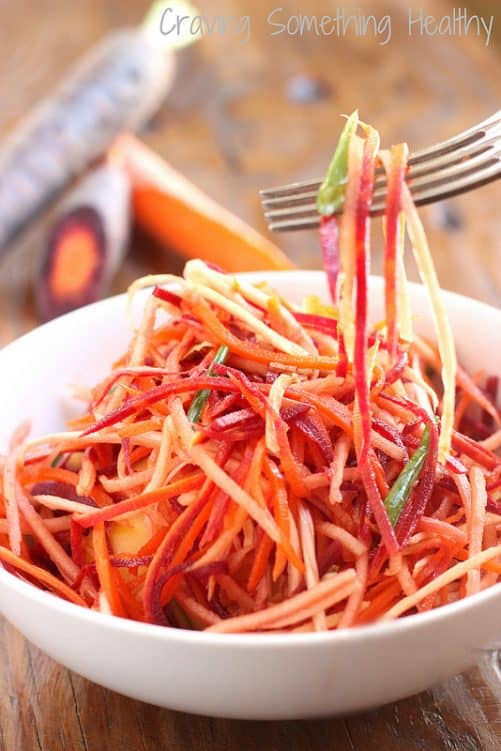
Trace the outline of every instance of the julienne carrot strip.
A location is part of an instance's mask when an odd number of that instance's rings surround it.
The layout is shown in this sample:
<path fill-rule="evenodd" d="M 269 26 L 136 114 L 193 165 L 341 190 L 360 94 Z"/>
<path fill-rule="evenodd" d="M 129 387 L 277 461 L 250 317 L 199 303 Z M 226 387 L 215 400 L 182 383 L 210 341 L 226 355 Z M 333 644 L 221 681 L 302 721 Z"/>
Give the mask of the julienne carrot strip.
<path fill-rule="evenodd" d="M 227 380 L 205 377 L 181 379 L 154 388 L 147 392 L 131 398 L 122 406 L 113 411 L 82 432 L 81 437 L 86 436 L 113 425 L 142 410 L 175 394 L 195 392 L 205 388 L 234 392 L 239 390 Z"/>
<path fill-rule="evenodd" d="M 260 612 L 224 620 L 207 630 L 222 633 L 236 633 L 248 630 L 256 630 L 262 628 L 282 628 L 286 619 L 287 624 L 299 622 L 306 619 L 322 604 L 326 607 L 332 606 L 335 602 L 345 598 L 354 588 L 356 579 L 354 569 L 349 569 L 331 578 L 324 580 L 311 589 L 301 593 L 277 605 L 272 606 Z"/>
<path fill-rule="evenodd" d="M 38 467 L 34 468 L 26 468 L 18 474 L 21 483 L 25 484 L 28 482 L 33 484 L 45 481 L 57 481 L 70 484 L 75 486 L 78 482 L 78 473 L 58 467 Z"/>
<path fill-rule="evenodd" d="M 215 497 L 207 524 L 199 543 L 202 548 L 209 544 L 211 544 L 222 529 L 231 500 L 228 494 L 220 490 Z M 256 458 L 257 449 L 251 444 L 246 447 L 240 462 L 235 470 L 231 475 L 233 480 L 240 484 L 244 483 L 248 477 L 253 463 Z"/>
<path fill-rule="evenodd" d="M 12 550 L 16 555 L 21 554 L 22 548 L 21 522 L 17 499 L 16 471 L 17 467 L 18 455 L 15 450 L 10 452 L 6 460 L 3 474 L 2 491 L 4 495 L 4 501 L 8 531 L 9 543 Z"/>
<path fill-rule="evenodd" d="M 208 503 L 206 504 L 190 527 L 185 536 L 180 542 L 176 551 L 172 558 L 171 566 L 172 570 L 182 564 L 192 547 L 196 539 L 207 522 L 213 506 L 212 499 L 209 499 Z M 175 594 L 181 577 L 177 580 L 174 574 L 173 578 L 168 578 L 165 585 L 161 589 L 160 601 L 162 608 L 166 606 Z"/>
<path fill-rule="evenodd" d="M 154 554 L 165 537 L 168 528 L 163 526 L 157 530 L 149 540 L 138 550 L 137 555 L 139 557 L 153 555 Z"/>
<path fill-rule="evenodd" d="M 31 530 L 31 531 L 62 576 L 68 583 L 73 584 L 79 574 L 79 568 L 67 554 L 64 548 L 43 522 L 42 518 L 20 487 L 17 488 L 17 501 L 19 509 Z"/>
<path fill-rule="evenodd" d="M 17 571 L 20 571 L 38 581 L 65 599 L 76 604 L 87 608 L 87 603 L 72 589 L 59 579 L 42 568 L 31 563 L 16 555 L 4 546 L 0 546 L 0 560 Z"/>
<path fill-rule="evenodd" d="M 249 404 L 255 414 L 265 420 L 269 406 L 265 397 L 254 383 L 249 380 L 245 375 L 236 369 L 227 367 L 219 364 L 215 366 L 216 373 L 228 375 L 229 379 L 237 385 L 239 390 L 244 398 Z M 272 414 L 276 419 L 280 419 L 277 414 Z"/>
<path fill-rule="evenodd" d="M 359 613 L 355 620 L 354 625 L 363 625 L 377 620 L 399 596 L 401 592 L 401 586 L 399 582 L 394 580 L 390 580 L 385 583 L 384 589 L 370 601 L 366 608 Z"/>
<path fill-rule="evenodd" d="M 463 393 L 460 398 L 455 410 L 454 419 L 454 429 L 459 430 L 464 416 L 468 409 L 472 401 L 471 396 L 467 393 Z"/>
<path fill-rule="evenodd" d="M 316 409 L 323 417 L 328 419 L 333 424 L 337 426 L 350 436 L 352 436 L 352 417 L 349 411 L 344 405 L 331 396 L 324 397 L 315 395 L 305 391 L 301 392 L 296 388 L 290 387 L 285 392 L 286 397 L 307 403 Z"/>
<path fill-rule="evenodd" d="M 247 584 L 247 588 L 248 592 L 253 592 L 256 588 L 262 578 L 265 574 L 269 559 L 274 543 L 266 534 L 263 534 L 260 542 L 256 549 L 255 555 Z"/>
<path fill-rule="evenodd" d="M 167 620 L 160 606 L 160 597 L 164 582 L 159 577 L 161 569 L 168 567 L 172 560 L 176 546 L 187 532 L 207 502 L 212 485 L 208 480 L 204 486 L 196 501 L 186 508 L 170 528 L 154 556 L 153 560 L 148 569 L 145 582 L 143 600 L 145 615 L 148 621 L 162 624 L 166 624 Z"/>
<path fill-rule="evenodd" d="M 192 547 L 194 542 L 208 521 L 211 511 L 213 507 L 214 499 L 211 495 L 214 489 L 214 484 L 207 479 L 200 491 L 199 502 L 201 506 L 199 513 L 195 517 L 191 525 L 183 539 L 179 543 L 169 563 L 167 554 L 166 558 L 172 569 L 182 563 Z M 172 582 L 167 579 L 167 586 L 162 586 L 160 590 L 160 599 L 162 608 L 166 605 L 174 594 L 177 588 L 177 581 Z M 231 453 L 232 449 L 231 445 L 222 443 L 216 457 L 216 462 L 221 466 L 225 464 Z M 165 558 L 162 564 L 166 564 Z"/>
<path fill-rule="evenodd" d="M 408 458 L 406 445 L 405 444 L 402 435 L 399 430 L 379 418 L 372 418 L 372 428 L 382 436 L 391 441 L 403 451 L 403 459 L 405 462 Z"/>
<path fill-rule="evenodd" d="M 483 562 L 479 564 L 479 568 L 494 574 L 501 575 L 501 564 L 490 560 Z M 462 561 L 466 561 L 469 556 L 468 552 L 465 550 L 460 550 L 456 549 L 455 556 L 458 560 Z"/>
<path fill-rule="evenodd" d="M 338 349 L 338 364 L 336 368 L 336 374 L 338 377 L 345 378 L 348 373 L 348 366 L 349 366 L 344 335 L 340 331 L 338 334 L 339 351 Z"/>
<path fill-rule="evenodd" d="M 454 448 L 472 459 L 477 463 L 489 470 L 493 470 L 501 464 L 501 458 L 475 441 L 457 431 L 453 431 L 452 438 L 452 444 Z"/>
<path fill-rule="evenodd" d="M 192 460 L 212 479 L 214 483 L 227 492 L 236 503 L 245 509 L 248 513 L 276 543 L 283 547 L 285 553 L 298 569 L 303 570 L 303 565 L 288 541 L 284 539 L 273 518 L 267 509 L 260 507 L 250 495 L 244 491 L 214 462 L 208 454 L 199 447 L 190 445 L 191 440 L 189 436 L 189 425 L 182 409 L 176 402 L 176 409 L 172 416 L 182 441 Z"/>
<path fill-rule="evenodd" d="M 218 319 L 205 301 L 193 301 L 192 308 L 193 313 L 206 326 L 209 333 L 220 343 L 226 345 L 231 352 L 254 362 L 275 363 L 300 369 L 330 371 L 335 370 L 337 366 L 337 359 L 325 356 L 299 355 L 293 355 L 264 348 L 250 341 L 243 341 L 229 331 Z"/>
<path fill-rule="evenodd" d="M 384 543 L 389 553 L 397 552 L 398 546 L 395 534 L 383 504 L 370 461 L 370 439 L 371 425 L 369 395 L 367 376 L 367 301 L 368 292 L 367 287 L 368 265 L 367 242 L 367 220 L 369 212 L 374 177 L 375 159 L 378 146 L 378 136 L 371 128 L 365 146 L 357 136 L 353 137 L 350 153 L 349 170 L 360 174 L 360 190 L 354 216 L 355 228 L 356 262 L 356 329 L 354 347 L 354 373 L 357 408 L 354 417 L 359 430 L 358 449 L 358 462 L 366 494 Z"/>
<path fill-rule="evenodd" d="M 116 585 L 120 599 L 125 609 L 127 616 L 140 622 L 145 620 L 142 605 L 132 593 L 131 590 L 124 580 L 118 575 L 116 575 Z"/>
<path fill-rule="evenodd" d="M 378 490 L 381 497 L 382 501 L 384 501 L 389 492 L 389 487 L 387 483 L 384 470 L 381 464 L 378 460 L 374 453 L 370 458 L 370 463 L 371 467 Z"/>
<path fill-rule="evenodd" d="M 305 565 L 305 581 L 307 589 L 311 590 L 319 583 L 320 579 L 318 567 L 318 562 L 316 557 L 315 530 L 313 516 L 300 500 L 298 503 L 298 528 L 303 560 Z M 313 626 L 316 631 L 325 631 L 327 626 L 326 621 L 325 610 L 321 607 L 312 617 Z"/>
<path fill-rule="evenodd" d="M 337 301 L 337 284 L 340 268 L 339 245 L 339 228 L 337 216 L 322 216 L 320 227 L 320 239 L 324 268 L 326 272 L 331 298 L 335 304 Z"/>
<path fill-rule="evenodd" d="M 110 563 L 104 522 L 100 522 L 94 526 L 92 538 L 97 573 L 101 586 L 111 610 L 112 614 L 122 617 L 126 616 L 117 585 L 116 578 L 121 575 L 113 569 Z"/>
<path fill-rule="evenodd" d="M 29 483 L 33 485 L 47 481 L 52 481 L 64 483 L 76 487 L 78 483 L 79 478 L 77 473 L 57 467 L 44 467 L 33 470 L 26 470 L 20 474 L 20 479 L 21 483 L 25 484 Z M 106 506 L 112 503 L 112 499 L 102 488 L 95 484 L 89 494 L 96 502 L 97 506 Z"/>
<path fill-rule="evenodd" d="M 494 419 L 497 425 L 501 425 L 501 419 L 498 411 L 495 405 L 485 394 L 470 375 L 458 364 L 456 372 L 456 385 Z M 428 342 L 418 337 L 416 341 L 416 347 L 421 354 L 432 364 L 435 369 L 440 370 L 440 358 L 435 347 L 431 346 Z"/>
<path fill-rule="evenodd" d="M 304 476 L 300 464 L 295 460 L 286 431 L 280 425 L 277 434 L 278 443 L 283 471 L 289 485 L 292 491 L 295 495 L 301 496 L 305 494 L 306 490 L 304 482 Z"/>
<path fill-rule="evenodd" d="M 105 382 L 102 386 L 98 395 L 93 399 L 92 406 L 94 410 L 98 408 L 106 396 L 116 383 L 122 376 L 132 376 L 135 378 L 143 378 L 176 375 L 176 373 L 168 371 L 162 368 L 142 367 L 133 367 L 129 368 L 121 368 L 116 370 Z"/>
<path fill-rule="evenodd" d="M 469 556 L 473 557 L 482 551 L 485 525 L 485 520 L 487 497 L 484 472 L 478 467 L 472 467 L 470 471 L 470 476 L 472 496 L 471 513 L 469 536 Z M 467 593 L 472 594 L 479 591 L 480 587 L 480 572 L 478 568 L 473 568 L 468 571 L 466 585 Z"/>
<path fill-rule="evenodd" d="M 83 515 L 77 515 L 76 520 L 82 527 L 87 528 L 91 527 L 101 522 L 107 522 L 127 513 L 133 513 L 152 505 L 160 502 L 172 499 L 199 486 L 203 481 L 203 474 L 200 472 L 195 472 L 188 476 L 173 482 L 168 485 L 149 492 L 140 494 L 131 498 L 106 507 L 100 510 Z"/>
<path fill-rule="evenodd" d="M 252 612 L 255 608 L 255 603 L 253 598 L 230 576 L 226 574 L 216 574 L 216 578 L 218 585 L 230 602 L 236 603 L 244 613 Z"/>
<path fill-rule="evenodd" d="M 395 381 L 399 380 L 408 364 L 408 355 L 406 351 L 401 351 L 394 363 L 389 370 L 385 372 L 385 384 L 388 385 L 395 383 Z"/>
<path fill-rule="evenodd" d="M 71 556 L 76 565 L 80 567 L 84 566 L 83 537 L 83 528 L 71 518 L 70 527 L 70 538 Z"/>
<path fill-rule="evenodd" d="M 496 399 L 497 380 L 478 373 L 473 378 L 457 367 L 454 392 L 454 349 L 426 239 L 404 178 L 407 152 L 405 144 L 381 153 L 377 133 L 353 114 L 348 119 L 318 198 L 325 271 L 335 308 L 310 295 L 301 306 L 282 297 L 266 283 L 253 284 L 196 259 L 187 263 L 183 278 L 167 274 L 140 279 L 130 287 L 130 299 L 139 288 L 153 287 L 127 352 L 115 362 L 108 376 L 88 392 L 88 410 L 66 431 L 28 441 L 26 424 L 16 431 L 7 457 L 0 457 L 0 559 L 8 570 L 70 601 L 137 621 L 229 633 L 245 631 L 307 631 L 343 628 L 439 607 L 501 581 L 501 434 Z M 377 159 L 388 174 L 385 247 L 384 319 L 369 325 L 370 211 Z M 404 231 L 407 225 L 432 303 L 440 348 L 413 335 L 404 264 Z M 434 384 L 442 368 L 446 388 Z"/>
<path fill-rule="evenodd" d="M 480 566 L 484 563 L 497 557 L 501 554 L 501 544 L 493 547 L 486 549 L 465 561 L 456 564 L 439 576 L 421 588 L 414 594 L 404 598 L 387 611 L 382 618 L 382 620 L 390 620 L 400 615 L 420 603 L 425 597 L 438 591 L 448 584 L 453 582 L 466 574 L 475 567 Z"/>
<path fill-rule="evenodd" d="M 436 272 L 429 247 L 423 227 L 410 193 L 408 185 L 403 183 L 401 197 L 402 207 L 407 224 L 408 232 L 419 273 L 427 292 L 437 337 L 442 366 L 441 373 L 443 388 L 441 418 L 438 452 L 438 459 L 441 464 L 445 463 L 446 456 L 450 451 L 451 437 L 453 426 L 456 376 L 457 372 L 457 360 L 452 331 L 440 290 Z"/>
<path fill-rule="evenodd" d="M 353 590 L 348 599 L 338 624 L 338 628 L 346 628 L 352 626 L 360 610 L 364 597 L 367 584 L 368 574 L 368 555 L 365 551 L 358 559 L 355 566 L 358 587 Z"/>
<path fill-rule="evenodd" d="M 290 540 L 290 525 L 287 498 L 287 492 L 284 479 L 275 463 L 268 458 L 265 461 L 265 473 L 272 486 L 272 494 L 275 516 L 277 523 L 285 537 Z M 277 580 L 283 572 L 287 563 L 286 557 L 282 550 L 277 549 L 272 574 L 273 581 Z"/>
<path fill-rule="evenodd" d="M 386 322 L 387 328 L 388 348 L 392 359 L 396 358 L 398 341 L 397 322 L 397 286 L 398 282 L 397 263 L 397 255 L 398 237 L 400 225 L 399 218 L 401 210 L 401 192 L 406 170 L 406 165 L 408 153 L 408 148 L 406 144 L 400 144 L 391 148 L 389 160 L 387 162 L 381 153 L 380 157 L 388 172 L 386 212 L 386 221 L 385 228 L 386 232 L 384 262 Z"/>

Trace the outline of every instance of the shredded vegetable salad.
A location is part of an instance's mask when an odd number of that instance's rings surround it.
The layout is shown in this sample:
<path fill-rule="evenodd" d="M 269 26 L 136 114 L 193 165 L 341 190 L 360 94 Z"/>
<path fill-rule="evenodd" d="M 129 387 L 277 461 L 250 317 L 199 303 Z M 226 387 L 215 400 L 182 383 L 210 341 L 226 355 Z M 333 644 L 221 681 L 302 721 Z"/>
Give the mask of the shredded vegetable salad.
<path fill-rule="evenodd" d="M 153 286 L 128 351 L 88 396 L 88 411 L 62 432 L 28 441 L 28 426 L 20 425 L 2 462 L 2 495 L 0 499 L 0 562 L 10 572 L 74 603 L 118 616 L 161 625 L 218 632 L 283 632 L 332 630 L 392 619 L 448 604 L 498 582 L 501 571 L 501 457 L 501 422 L 496 406 L 497 378 L 468 374 L 456 363 L 454 344 L 424 231 L 406 184 L 407 146 L 380 150 L 378 133 L 353 114 L 348 120 L 318 197 L 324 263 L 332 298 L 330 304 L 310 296 L 299 306 L 278 295 L 267 283 L 252 284 L 196 259 L 187 263 L 183 278 L 166 275 L 138 279 L 129 292 Z M 376 180 L 388 182 L 384 223 L 385 320 L 368 323 L 370 207 Z M 414 333 L 406 286 L 403 249 L 406 231 L 428 295 L 436 332 L 436 345 Z"/>

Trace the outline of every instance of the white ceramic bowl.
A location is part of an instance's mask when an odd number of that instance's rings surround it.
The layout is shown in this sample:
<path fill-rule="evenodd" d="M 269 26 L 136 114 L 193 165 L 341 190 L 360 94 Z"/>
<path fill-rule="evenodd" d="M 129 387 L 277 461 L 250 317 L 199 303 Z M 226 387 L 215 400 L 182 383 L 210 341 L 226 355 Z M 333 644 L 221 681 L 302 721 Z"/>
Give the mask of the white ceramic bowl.
<path fill-rule="evenodd" d="M 56 660 L 93 681 L 134 698 L 179 710 L 223 717 L 258 719 L 301 718 L 357 711 L 393 701 L 425 689 L 476 662 L 482 649 L 493 645 L 501 634 L 501 584 L 450 606 L 395 622 L 332 633 L 285 635 L 225 635 L 190 632 L 132 622 L 88 611 L 41 591 L 0 569 L 0 607 L 6 617 L 31 641 Z M 1 402 L 0 449 L 4 450 L 10 434 L 23 418 L 31 417 L 35 435 L 62 428 L 62 396 L 71 382 L 91 384 L 105 375 L 114 358 L 124 350 L 130 338 L 123 295 L 71 313 L 28 334 L 0 352 L 0 384 Z M 501 374 L 501 312 L 475 301 L 446 292 L 445 300 L 458 341 L 459 356 L 467 368 Z M 275 287 L 295 301 L 312 292 L 328 298 L 322 273 L 298 271 L 265 275 Z M 432 334 L 428 304 L 421 286 L 411 286 L 412 309 L 423 318 L 417 323 L 423 333 Z M 372 279 L 373 316 L 381 315 L 383 292 L 381 279 Z"/>

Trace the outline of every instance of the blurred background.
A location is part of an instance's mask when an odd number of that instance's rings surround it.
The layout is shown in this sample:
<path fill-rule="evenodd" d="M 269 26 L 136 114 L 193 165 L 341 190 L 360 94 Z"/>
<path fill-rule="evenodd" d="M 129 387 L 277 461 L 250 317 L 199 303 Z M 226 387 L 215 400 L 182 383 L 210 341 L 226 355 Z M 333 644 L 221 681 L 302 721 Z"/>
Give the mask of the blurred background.
<path fill-rule="evenodd" d="M 424 0 L 416 4 L 395 0 L 363 2 L 363 14 L 392 15 L 392 39 L 383 47 L 371 33 L 364 37 L 331 37 L 272 35 L 266 17 L 277 6 L 284 8 L 280 16 L 333 14 L 341 5 L 348 12 L 360 12 L 360 4 L 347 2 L 275 0 L 196 0 L 201 13 L 211 16 L 251 16 L 251 32 L 247 44 L 236 34 L 207 36 L 179 53 L 175 84 L 162 106 L 139 136 L 198 187 L 261 231 L 267 233 L 257 197 L 259 188 L 323 174 L 340 129 L 339 114 L 359 108 L 362 118 L 378 127 L 386 145 L 406 139 L 412 150 L 443 139 L 490 115 L 500 107 L 499 84 L 501 77 L 501 15 L 495 19 L 493 37 L 487 47 L 484 36 L 408 36 L 407 17 L 409 6 L 440 19 L 458 7 L 447 0 Z M 121 26 L 138 24 L 148 8 L 148 0 L 87 0 L 71 4 L 64 0 L 0 0 L 0 138 L 8 134 L 34 104 L 51 92 L 72 62 L 105 34 Z M 499 183 L 423 210 L 442 286 L 498 305 L 501 298 Z M 0 344 L 37 323 L 32 297 L 47 226 L 48 216 L 42 217 L 0 262 Z M 183 260 L 176 250 L 152 241 L 147 232 L 134 230 L 130 250 L 114 280 L 111 290 L 120 292 L 139 273 L 182 269 Z M 318 267 L 321 259 L 315 231 L 273 237 L 300 267 Z M 498 2 L 462 2 L 471 14 L 496 15 Z M 373 268 L 380 269 L 380 249 L 375 243 Z M 176 222 L 176 216 L 165 216 L 165 222 Z"/>

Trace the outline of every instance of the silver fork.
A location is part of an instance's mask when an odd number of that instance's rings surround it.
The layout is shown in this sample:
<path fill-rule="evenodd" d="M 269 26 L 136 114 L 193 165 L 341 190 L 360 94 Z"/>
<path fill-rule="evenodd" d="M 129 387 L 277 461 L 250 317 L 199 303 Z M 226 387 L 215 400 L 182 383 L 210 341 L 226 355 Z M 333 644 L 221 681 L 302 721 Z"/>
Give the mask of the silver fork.
<path fill-rule="evenodd" d="M 483 122 L 447 140 L 410 154 L 408 162 L 409 168 L 406 178 L 416 204 L 423 205 L 471 190 L 501 177 L 501 109 Z M 316 209 L 316 198 L 321 179 L 298 182 L 260 191 L 261 202 L 270 230 L 278 232 L 301 230 L 318 227 L 320 218 Z M 386 197 L 386 177 L 381 166 L 376 171 L 371 215 L 378 215 L 384 212 Z"/>

